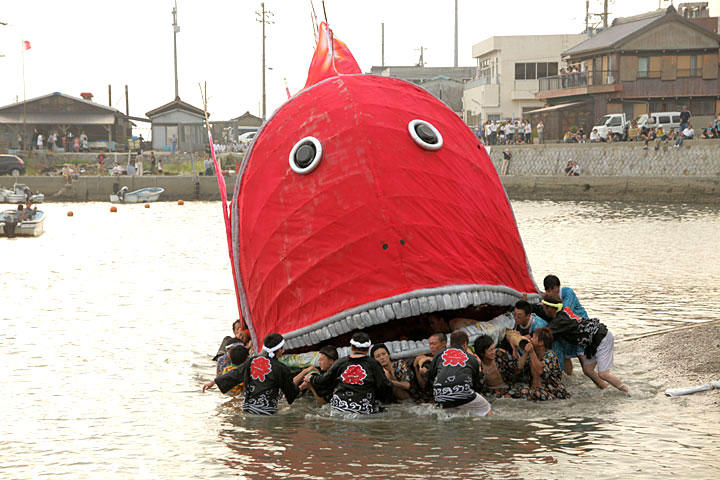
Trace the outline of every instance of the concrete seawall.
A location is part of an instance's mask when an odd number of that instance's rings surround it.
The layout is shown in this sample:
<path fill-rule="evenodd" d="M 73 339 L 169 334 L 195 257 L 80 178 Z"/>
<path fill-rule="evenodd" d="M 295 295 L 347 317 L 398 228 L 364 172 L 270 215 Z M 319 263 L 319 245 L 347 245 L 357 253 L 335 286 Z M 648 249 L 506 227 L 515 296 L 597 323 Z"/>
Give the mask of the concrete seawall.
<path fill-rule="evenodd" d="M 570 160 L 578 162 L 584 176 L 659 177 L 704 176 L 720 176 L 720 140 L 700 140 L 686 140 L 681 148 L 673 148 L 673 142 L 658 145 L 657 151 L 653 142 L 644 150 L 644 142 L 591 143 L 583 144 L 555 144 L 488 147 L 491 159 L 498 172 L 502 170 L 503 150 L 507 148 L 513 156 L 508 165 L 507 174 L 518 176 L 551 176 L 564 174 L 564 168 Z"/>
<path fill-rule="evenodd" d="M 582 176 L 576 177 L 541 175 L 508 175 L 500 177 L 511 199 L 592 201 L 625 201 L 720 204 L 720 176 L 687 176 L 665 177 L 633 176 Z M 37 176 L 33 177 L 20 177 L 19 181 L 29 186 L 33 192 L 39 191 L 45 194 L 47 202 L 61 202 L 108 201 L 115 185 L 128 187 L 130 191 L 148 187 L 161 187 L 165 189 L 160 201 L 195 200 L 220 200 L 220 195 L 215 177 L 169 176 L 132 176 L 110 177 L 84 176 L 67 186 L 62 177 Z M 225 177 L 228 197 L 232 197 L 236 176 Z M 9 188 L 13 182 L 13 177 L 0 177 L 0 185 Z"/>
<path fill-rule="evenodd" d="M 151 187 L 161 187 L 166 189 L 160 198 L 161 201 L 192 200 L 220 200 L 220 195 L 216 178 L 208 176 L 147 176 L 121 176 L 117 177 L 83 176 L 67 185 L 63 177 L 53 176 L 27 176 L 19 177 L 18 182 L 26 184 L 33 192 L 39 191 L 45 194 L 46 202 L 60 201 L 64 202 L 109 201 L 109 195 L 115 191 L 115 187 L 127 186 L 130 191 Z M 236 176 L 225 177 L 228 193 L 231 197 L 234 188 Z M 13 177 L 0 177 L 0 186 L 11 187 L 13 182 Z"/>

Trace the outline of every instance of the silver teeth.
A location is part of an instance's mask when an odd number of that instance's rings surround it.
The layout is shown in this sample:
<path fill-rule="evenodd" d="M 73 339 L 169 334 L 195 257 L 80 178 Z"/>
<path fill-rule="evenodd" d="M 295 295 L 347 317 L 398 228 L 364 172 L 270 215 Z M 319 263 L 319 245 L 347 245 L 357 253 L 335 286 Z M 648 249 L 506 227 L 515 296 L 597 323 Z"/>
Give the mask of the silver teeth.
<path fill-rule="evenodd" d="M 412 316 L 415 316 L 420 314 L 419 302 L 418 299 L 411 299 L 409 302 Z"/>
<path fill-rule="evenodd" d="M 522 295 L 514 290 L 504 287 L 476 285 L 444 287 L 417 291 L 399 295 L 390 299 L 373 302 L 364 307 L 358 307 L 296 331 L 285 333 L 288 349 L 311 346 L 352 331 L 366 328 L 396 319 L 407 318 L 425 313 L 447 310 L 455 310 L 473 305 L 504 305 L 509 306 L 515 303 Z M 404 356 L 427 353 L 429 345 L 427 340 L 419 341 L 387 341 L 388 348 L 392 354 Z M 529 296 L 531 301 L 536 301 L 539 296 L 535 294 Z M 350 349 L 343 348 L 338 351 L 345 351 Z"/>

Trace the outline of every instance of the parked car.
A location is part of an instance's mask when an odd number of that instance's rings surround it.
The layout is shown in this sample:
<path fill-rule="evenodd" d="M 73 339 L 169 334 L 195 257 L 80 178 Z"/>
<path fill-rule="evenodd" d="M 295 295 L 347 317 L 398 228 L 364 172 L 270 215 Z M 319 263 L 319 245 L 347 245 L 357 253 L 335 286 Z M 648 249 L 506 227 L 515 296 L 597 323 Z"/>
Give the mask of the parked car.
<path fill-rule="evenodd" d="M 26 173 L 26 167 L 22 159 L 15 155 L 0 155 L 0 175 L 4 174 L 19 175 Z M 16 174 L 13 172 L 17 172 Z"/>
<path fill-rule="evenodd" d="M 664 112 L 654 113 L 654 112 L 649 115 L 642 115 L 636 119 L 638 128 L 646 127 L 647 128 L 655 128 L 662 127 L 667 131 L 673 129 L 677 132 L 680 127 L 680 112 Z"/>
<path fill-rule="evenodd" d="M 612 132 L 617 135 L 623 135 L 625 127 L 627 123 L 626 114 L 608 114 L 601 118 L 600 120 L 591 130 L 597 129 L 598 133 L 603 139 L 607 139 L 609 132 Z"/>
<path fill-rule="evenodd" d="M 241 143 L 247 144 L 251 143 L 255 136 L 256 136 L 257 132 L 253 131 L 254 132 L 248 132 L 241 134 L 238 138 L 238 142 Z"/>

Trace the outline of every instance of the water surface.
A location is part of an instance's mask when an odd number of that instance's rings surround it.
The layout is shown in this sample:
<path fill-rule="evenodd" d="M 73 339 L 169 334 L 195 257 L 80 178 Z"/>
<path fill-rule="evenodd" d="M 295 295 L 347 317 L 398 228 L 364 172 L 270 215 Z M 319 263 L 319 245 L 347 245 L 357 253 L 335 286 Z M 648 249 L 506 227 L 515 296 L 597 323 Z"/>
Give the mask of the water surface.
<path fill-rule="evenodd" d="M 115 215 L 106 203 L 46 204 L 46 233 L 38 239 L 0 239 L 3 276 L 0 340 L 0 388 L 4 404 L 0 411 L 0 478 L 85 478 L 99 473 L 109 478 L 331 478 L 435 478 L 442 477 L 552 478 L 677 476 L 715 479 L 719 467 L 720 413 L 697 396 L 669 399 L 661 391 L 677 384 L 652 369 L 654 360 L 621 339 L 686 323 L 713 320 L 720 309 L 720 256 L 717 238 L 720 233 L 720 211 L 714 207 L 612 203 L 515 202 L 513 206 L 537 282 L 550 272 L 575 289 L 587 310 L 609 326 L 619 341 L 614 371 L 629 385 L 635 396 L 628 400 L 615 391 L 598 391 L 583 377 L 568 378 L 572 400 L 539 404 L 510 400 L 496 401 L 492 419 L 476 419 L 449 415 L 426 405 L 396 405 L 375 418 L 337 419 L 305 398 L 273 418 L 245 417 L 238 401 L 214 393 L 200 394 L 200 386 L 214 375 L 210 358 L 237 315 L 219 203 L 200 203 L 121 206 Z"/>

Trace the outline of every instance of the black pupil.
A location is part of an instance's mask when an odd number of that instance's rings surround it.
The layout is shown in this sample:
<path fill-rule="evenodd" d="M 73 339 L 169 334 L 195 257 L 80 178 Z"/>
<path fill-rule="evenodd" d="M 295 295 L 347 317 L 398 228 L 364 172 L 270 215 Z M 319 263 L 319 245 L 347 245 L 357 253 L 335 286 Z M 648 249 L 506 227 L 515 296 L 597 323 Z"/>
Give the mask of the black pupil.
<path fill-rule="evenodd" d="M 301 168 L 305 168 L 309 166 L 312 162 L 315 157 L 316 153 L 315 146 L 311 143 L 306 143 L 297 149 L 295 156 L 295 164 Z"/>
<path fill-rule="evenodd" d="M 438 138 L 432 129 L 428 126 L 424 124 L 419 124 L 415 126 L 415 130 L 420 139 L 426 143 L 431 144 L 435 144 L 438 142 Z"/>

